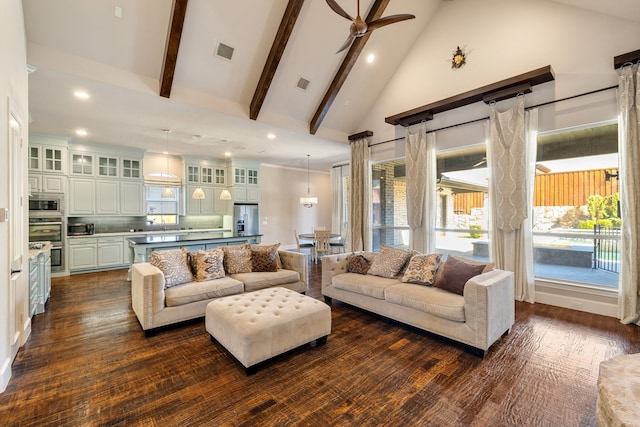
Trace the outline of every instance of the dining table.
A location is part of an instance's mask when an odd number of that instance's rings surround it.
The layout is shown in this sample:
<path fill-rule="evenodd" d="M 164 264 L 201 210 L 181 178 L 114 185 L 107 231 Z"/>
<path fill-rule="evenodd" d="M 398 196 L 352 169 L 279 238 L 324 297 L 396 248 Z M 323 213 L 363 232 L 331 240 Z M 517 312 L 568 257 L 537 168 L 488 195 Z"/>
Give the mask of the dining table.
<path fill-rule="evenodd" d="M 315 240 L 315 236 L 314 233 L 305 233 L 303 234 L 299 234 L 298 237 L 303 240 Z M 332 239 L 341 237 L 341 235 L 339 234 L 330 233 L 330 238 Z"/>

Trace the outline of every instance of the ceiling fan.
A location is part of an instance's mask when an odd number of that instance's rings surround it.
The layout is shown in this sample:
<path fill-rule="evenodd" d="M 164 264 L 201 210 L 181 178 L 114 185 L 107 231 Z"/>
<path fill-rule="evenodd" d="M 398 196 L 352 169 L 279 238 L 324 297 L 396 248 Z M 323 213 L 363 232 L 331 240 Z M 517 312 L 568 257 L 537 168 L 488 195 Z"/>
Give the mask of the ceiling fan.
<path fill-rule="evenodd" d="M 331 9 L 339 15 L 351 21 L 350 34 L 345 42 L 336 53 L 339 53 L 348 48 L 355 39 L 373 31 L 374 30 L 383 26 L 402 21 L 415 18 L 415 16 L 411 14 L 401 14 L 393 15 L 368 22 L 365 22 L 360 15 L 360 0 L 357 1 L 357 14 L 356 18 L 353 18 L 338 5 L 335 0 L 326 0 Z"/>

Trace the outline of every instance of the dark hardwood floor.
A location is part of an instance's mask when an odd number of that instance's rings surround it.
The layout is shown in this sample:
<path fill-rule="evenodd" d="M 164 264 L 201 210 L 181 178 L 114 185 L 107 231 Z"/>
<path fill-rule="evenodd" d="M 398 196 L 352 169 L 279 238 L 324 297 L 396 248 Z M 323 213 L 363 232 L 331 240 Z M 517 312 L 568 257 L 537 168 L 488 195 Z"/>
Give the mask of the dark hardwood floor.
<path fill-rule="evenodd" d="M 212 343 L 200 320 L 167 329 L 146 339 L 130 307 L 130 287 L 125 270 L 54 278 L 47 312 L 34 317 L 31 337 L 19 352 L 13 365 L 13 376 L 5 392 L 0 395 L 0 426 L 109 426 L 113 425 L 172 426 L 268 425 L 465 426 L 595 426 L 596 386 L 599 362 L 619 355 L 640 352 L 640 327 L 621 325 L 616 319 L 538 304 L 516 303 L 516 322 L 511 332 L 492 347 L 484 359 L 476 357 L 457 344 L 338 303 L 332 305 L 332 332 L 326 345 L 302 347 L 276 359 L 250 377 L 218 343 Z M 313 266 L 311 297 L 320 298 L 320 264 Z"/>

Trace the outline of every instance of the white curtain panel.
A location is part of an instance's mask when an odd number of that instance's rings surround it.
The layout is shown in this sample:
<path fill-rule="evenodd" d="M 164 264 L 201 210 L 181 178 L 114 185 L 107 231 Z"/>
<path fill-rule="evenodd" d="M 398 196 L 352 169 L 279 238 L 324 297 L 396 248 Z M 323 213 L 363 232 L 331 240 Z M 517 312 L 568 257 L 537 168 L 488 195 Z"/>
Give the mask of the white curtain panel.
<path fill-rule="evenodd" d="M 372 248 L 371 209 L 371 181 L 370 150 L 367 137 L 351 143 L 350 179 L 349 186 L 350 190 L 349 205 L 349 240 L 351 250 L 356 251 L 364 250 L 370 252 Z"/>
<path fill-rule="evenodd" d="M 491 104 L 490 117 L 487 127 L 487 158 L 490 175 L 489 196 L 491 211 L 490 242 L 492 259 L 498 268 L 514 272 L 515 284 L 515 299 L 535 303 L 535 284 L 533 262 L 532 225 L 528 214 L 532 211 L 538 115 L 536 109 L 524 113 L 524 96 L 517 96 L 512 107 L 504 111 L 498 111 L 495 104 Z"/>
<path fill-rule="evenodd" d="M 332 217 L 331 232 L 337 234 L 341 234 L 343 221 L 342 214 L 342 167 L 333 167 L 331 171 L 332 210 Z"/>
<path fill-rule="evenodd" d="M 408 127 L 405 141 L 406 149 L 406 157 L 405 161 L 406 167 L 406 190 L 407 212 L 407 220 L 410 230 L 410 248 L 419 252 L 425 253 L 425 243 L 427 231 L 424 221 L 425 206 L 427 177 L 427 151 L 425 126 L 420 124 L 420 128 L 416 133 L 411 133 Z"/>
<path fill-rule="evenodd" d="M 621 238 L 621 271 L 619 280 L 619 317 L 622 323 L 628 324 L 633 323 L 639 324 L 640 310 L 638 299 L 640 288 L 639 280 L 640 262 L 640 229 L 639 224 L 640 200 L 638 194 L 638 189 L 640 185 L 640 118 L 638 112 L 640 105 L 640 71 L 637 65 L 623 67 L 619 79 L 618 95 L 619 113 L 619 149 L 620 167 L 619 171 L 620 183 L 622 229 Z"/>
<path fill-rule="evenodd" d="M 426 231 L 424 249 L 426 253 L 434 253 L 436 249 L 436 235 L 435 230 L 436 226 L 437 196 L 437 173 L 436 150 L 436 134 L 433 132 L 427 134 L 426 142 L 427 144 L 426 157 L 427 177 L 425 193 L 425 201 L 426 205 L 423 220 L 424 227 Z"/>

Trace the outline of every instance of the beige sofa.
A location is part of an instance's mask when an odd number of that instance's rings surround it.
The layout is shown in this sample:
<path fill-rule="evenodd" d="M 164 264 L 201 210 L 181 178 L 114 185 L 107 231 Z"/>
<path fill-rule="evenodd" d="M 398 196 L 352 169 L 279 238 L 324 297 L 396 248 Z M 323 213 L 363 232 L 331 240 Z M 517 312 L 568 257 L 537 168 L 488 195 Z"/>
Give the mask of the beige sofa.
<path fill-rule="evenodd" d="M 227 275 L 223 278 L 199 282 L 194 281 L 165 289 L 165 279 L 161 270 L 149 263 L 132 264 L 132 280 L 131 284 L 132 306 L 142 328 L 147 335 L 152 335 L 154 329 L 171 324 L 205 316 L 206 307 L 209 302 L 220 297 L 277 286 L 304 293 L 308 290 L 309 282 L 308 255 L 279 249 L 278 253 L 283 267 L 276 272 L 256 272 Z"/>
<path fill-rule="evenodd" d="M 327 303 L 335 299 L 346 303 L 448 338 L 469 345 L 473 353 L 483 356 L 490 346 L 513 326 L 515 314 L 514 291 L 514 277 L 512 272 L 495 269 L 469 279 L 464 287 L 463 296 L 435 287 L 402 282 L 398 279 L 391 279 L 369 275 L 351 273 L 346 271 L 349 254 L 322 256 L 322 293 Z M 374 259 L 379 254 L 367 253 L 366 258 Z"/>

